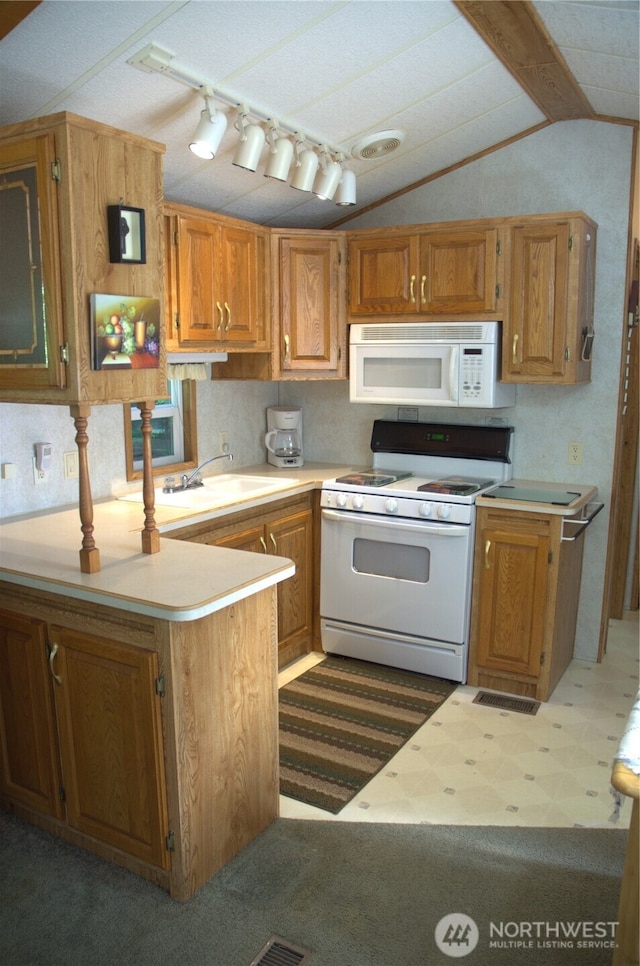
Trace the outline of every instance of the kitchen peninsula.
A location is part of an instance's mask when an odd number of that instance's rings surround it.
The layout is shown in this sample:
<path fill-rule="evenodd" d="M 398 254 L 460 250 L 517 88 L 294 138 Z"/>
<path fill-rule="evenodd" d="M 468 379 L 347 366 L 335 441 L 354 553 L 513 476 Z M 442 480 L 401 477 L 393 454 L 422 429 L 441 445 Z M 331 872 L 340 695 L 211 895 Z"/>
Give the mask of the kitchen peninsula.
<path fill-rule="evenodd" d="M 0 651 L 3 669 L 0 693 L 1 804 L 17 815 L 156 882 L 178 900 L 185 900 L 278 815 L 276 584 L 295 573 L 290 559 L 163 539 L 160 553 L 149 555 L 139 551 L 140 506 L 112 501 L 95 506 L 95 524 L 103 565 L 97 574 L 82 574 L 77 567 L 77 512 L 72 509 L 8 521 L 0 532 Z M 174 511 L 157 513 L 160 527 Z"/>

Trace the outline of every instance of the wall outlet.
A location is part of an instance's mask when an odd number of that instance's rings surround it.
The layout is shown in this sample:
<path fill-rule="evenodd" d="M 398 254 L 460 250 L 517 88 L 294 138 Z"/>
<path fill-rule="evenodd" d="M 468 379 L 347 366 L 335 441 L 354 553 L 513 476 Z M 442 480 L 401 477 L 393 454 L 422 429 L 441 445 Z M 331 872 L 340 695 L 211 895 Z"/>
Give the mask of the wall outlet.
<path fill-rule="evenodd" d="M 568 447 L 568 461 L 569 465 L 582 465 L 583 459 L 583 446 L 582 442 L 569 442 Z"/>
<path fill-rule="evenodd" d="M 64 479 L 77 479 L 79 475 L 78 451 L 68 451 L 63 454 L 64 466 Z"/>
<path fill-rule="evenodd" d="M 40 485 L 48 480 L 48 471 L 44 470 L 38 470 L 37 463 L 35 455 L 32 459 L 34 485 Z"/>
<path fill-rule="evenodd" d="M 220 431 L 219 436 L 219 446 L 220 452 L 225 454 L 229 452 L 229 446 L 228 433 L 225 429 L 225 431 Z"/>

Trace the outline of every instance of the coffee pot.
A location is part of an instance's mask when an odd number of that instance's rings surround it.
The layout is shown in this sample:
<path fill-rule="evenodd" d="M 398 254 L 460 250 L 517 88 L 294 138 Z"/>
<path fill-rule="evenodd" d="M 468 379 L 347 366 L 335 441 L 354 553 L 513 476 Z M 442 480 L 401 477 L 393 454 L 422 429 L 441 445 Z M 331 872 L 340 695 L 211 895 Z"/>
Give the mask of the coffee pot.
<path fill-rule="evenodd" d="M 267 449 L 267 460 L 270 464 L 280 468 L 291 467 L 301 467 L 303 463 L 302 440 L 302 413 L 299 407 L 274 406 L 267 409 L 267 432 L 264 438 L 264 442 Z"/>

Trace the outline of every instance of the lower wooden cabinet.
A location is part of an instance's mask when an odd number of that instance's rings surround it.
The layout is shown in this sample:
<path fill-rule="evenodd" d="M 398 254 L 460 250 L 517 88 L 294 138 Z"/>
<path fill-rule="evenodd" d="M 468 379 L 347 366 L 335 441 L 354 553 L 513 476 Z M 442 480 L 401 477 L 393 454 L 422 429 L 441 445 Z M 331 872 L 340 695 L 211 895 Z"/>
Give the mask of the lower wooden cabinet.
<path fill-rule="evenodd" d="M 0 793 L 2 799 L 53 817 L 75 830 L 159 868 L 168 869 L 169 857 L 166 847 L 167 820 L 159 697 L 156 693 L 157 655 L 151 651 L 4 611 L 0 613 Z"/>
<path fill-rule="evenodd" d="M 517 694 L 544 701 L 548 699 L 573 656 L 582 565 L 583 537 L 568 541 L 562 540 L 563 520 L 562 515 L 493 509 L 478 506 L 475 554 L 470 656 L 468 680 L 471 685 Z"/>
<path fill-rule="evenodd" d="M 47 666 L 47 628 L 44 622 L 3 610 L 0 614 L 0 798 L 21 804 L 41 814 L 62 818 L 64 813 L 61 797 L 62 784 L 51 675 Z"/>
<path fill-rule="evenodd" d="M 168 868 L 169 854 L 166 848 L 167 822 L 160 703 L 156 685 L 158 678 L 157 653 L 57 626 L 51 626 L 50 634 L 53 673 L 67 820 L 72 827 L 155 866 Z"/>
<path fill-rule="evenodd" d="M 276 665 L 276 586 L 270 586 L 197 619 L 177 622 L 1 581 L 0 624 L 0 806 L 27 821 L 156 883 L 180 902 L 190 898 L 206 881 L 277 817 L 279 800 Z M 212 550 L 212 566 L 226 566 L 227 551 Z"/>
<path fill-rule="evenodd" d="M 177 536 L 181 539 L 259 553 L 268 553 L 292 559 L 297 570 L 293 576 L 277 585 L 278 615 L 278 665 L 282 666 L 312 649 L 313 637 L 314 591 L 314 548 L 313 515 L 310 494 L 288 501 L 279 501 L 275 507 L 264 506 L 260 509 L 241 512 L 224 517 L 215 525 L 209 523 L 178 531 Z"/>

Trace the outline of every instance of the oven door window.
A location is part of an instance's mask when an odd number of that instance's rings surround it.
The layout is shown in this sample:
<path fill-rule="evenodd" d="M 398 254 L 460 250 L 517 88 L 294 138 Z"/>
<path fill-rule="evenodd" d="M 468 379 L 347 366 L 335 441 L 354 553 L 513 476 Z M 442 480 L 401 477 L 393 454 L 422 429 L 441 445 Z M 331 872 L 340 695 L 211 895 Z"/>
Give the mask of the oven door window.
<path fill-rule="evenodd" d="M 410 581 L 426 584 L 429 580 L 430 560 L 430 552 L 428 548 L 400 543 L 392 543 L 368 539 L 356 538 L 352 545 L 352 567 L 357 573 Z"/>

